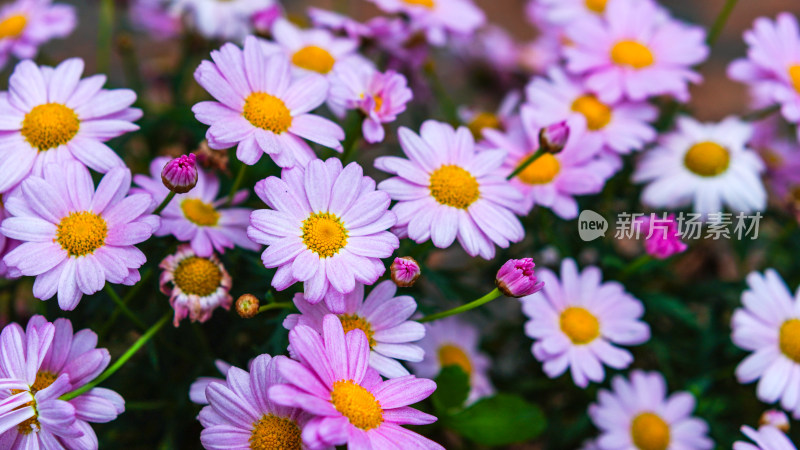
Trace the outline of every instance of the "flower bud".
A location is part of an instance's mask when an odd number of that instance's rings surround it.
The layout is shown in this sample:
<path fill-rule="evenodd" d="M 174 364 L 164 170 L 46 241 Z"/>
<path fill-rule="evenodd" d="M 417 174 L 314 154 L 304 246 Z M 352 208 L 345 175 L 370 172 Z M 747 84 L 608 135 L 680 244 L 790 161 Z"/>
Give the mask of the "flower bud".
<path fill-rule="evenodd" d="M 548 153 L 555 154 L 561 152 L 566 144 L 569 137 L 570 130 L 565 120 L 542 128 L 539 133 L 539 139 L 540 149 Z"/>
<path fill-rule="evenodd" d="M 766 410 L 762 415 L 759 422 L 759 426 L 763 426 L 765 425 L 772 426 L 786 433 L 788 433 L 790 429 L 790 424 L 788 416 L 782 411 L 778 410 Z"/>
<path fill-rule="evenodd" d="M 189 192 L 197 183 L 198 175 L 196 165 L 196 157 L 193 153 L 188 155 L 183 155 L 168 162 L 165 166 L 162 172 L 162 182 L 169 190 L 179 194 Z"/>
<path fill-rule="evenodd" d="M 244 294 L 238 298 L 235 304 L 236 310 L 240 317 L 248 319 L 256 316 L 258 313 L 260 305 L 258 298 L 251 294 Z"/>
<path fill-rule="evenodd" d="M 412 287 L 421 274 L 421 269 L 419 265 L 412 257 L 405 256 L 396 258 L 390 267 L 391 274 L 391 278 L 398 287 Z"/>
<path fill-rule="evenodd" d="M 282 14 L 280 6 L 276 5 L 272 5 L 257 11 L 252 15 L 252 22 L 255 29 L 260 32 L 267 33 L 271 30 L 272 26 L 277 19 L 281 17 Z"/>
<path fill-rule="evenodd" d="M 638 231 L 644 236 L 645 240 L 644 247 L 646 252 L 653 257 L 659 259 L 665 259 L 675 254 L 684 252 L 689 246 L 681 240 L 680 227 L 673 213 L 665 217 L 658 218 L 654 215 L 642 217 L 636 220 L 640 228 Z"/>
<path fill-rule="evenodd" d="M 495 282 L 498 289 L 506 296 L 518 298 L 530 295 L 537 292 L 542 289 L 544 283 L 538 281 L 535 275 L 534 270 L 535 265 L 531 257 L 521 259 L 512 259 L 506 262 L 499 270 Z"/>

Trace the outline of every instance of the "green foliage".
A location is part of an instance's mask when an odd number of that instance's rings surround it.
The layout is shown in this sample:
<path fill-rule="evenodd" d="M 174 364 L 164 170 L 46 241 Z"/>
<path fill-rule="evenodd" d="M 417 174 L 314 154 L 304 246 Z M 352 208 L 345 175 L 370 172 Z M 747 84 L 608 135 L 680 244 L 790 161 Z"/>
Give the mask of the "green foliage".
<path fill-rule="evenodd" d="M 482 399 L 462 411 L 444 418 L 445 425 L 463 436 L 479 444 L 491 446 L 499 446 L 528 441 L 540 435 L 546 426 L 546 419 L 544 413 L 539 407 L 529 403 L 522 398 L 511 394 L 500 393 L 494 396 Z"/>

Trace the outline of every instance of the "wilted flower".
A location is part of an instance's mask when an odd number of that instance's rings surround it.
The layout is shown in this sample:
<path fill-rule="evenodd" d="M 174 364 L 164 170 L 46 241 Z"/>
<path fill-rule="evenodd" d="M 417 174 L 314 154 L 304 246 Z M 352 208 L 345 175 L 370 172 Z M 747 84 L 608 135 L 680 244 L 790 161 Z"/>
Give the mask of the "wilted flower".
<path fill-rule="evenodd" d="M 421 269 L 416 260 L 409 256 L 395 258 L 390 267 L 392 281 L 399 287 L 410 287 L 414 285 L 417 280 L 421 275 Z"/>
<path fill-rule="evenodd" d="M 255 317 L 258 313 L 260 305 L 259 299 L 255 296 L 251 294 L 245 294 L 240 296 L 237 300 L 235 304 L 236 311 L 240 317 L 245 318 L 250 318 Z"/>
<path fill-rule="evenodd" d="M 188 192 L 197 185 L 198 173 L 196 166 L 196 156 L 190 153 L 171 160 L 165 165 L 161 174 L 162 182 L 169 190 L 179 194 Z"/>
<path fill-rule="evenodd" d="M 522 259 L 510 259 L 498 271 L 495 283 L 499 290 L 506 296 L 518 298 L 530 295 L 541 290 L 544 284 L 538 281 L 534 271 L 535 264 L 532 258 L 524 258 Z"/>
<path fill-rule="evenodd" d="M 788 416 L 783 411 L 775 409 L 771 409 L 764 412 L 761 417 L 759 421 L 759 426 L 763 426 L 766 425 L 775 427 L 786 433 L 788 433 L 790 429 L 790 424 Z"/>

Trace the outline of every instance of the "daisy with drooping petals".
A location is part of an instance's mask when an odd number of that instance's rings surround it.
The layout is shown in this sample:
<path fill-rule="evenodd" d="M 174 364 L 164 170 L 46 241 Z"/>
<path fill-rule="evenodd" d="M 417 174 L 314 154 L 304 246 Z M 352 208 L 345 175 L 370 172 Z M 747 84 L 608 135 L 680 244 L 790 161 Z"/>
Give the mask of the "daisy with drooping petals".
<path fill-rule="evenodd" d="M 173 324 L 177 327 L 180 321 L 188 316 L 192 322 L 205 322 L 210 318 L 216 308 L 221 307 L 229 311 L 232 301 L 232 297 L 229 292 L 233 280 L 215 254 L 205 258 L 198 256 L 189 245 L 181 245 L 175 254 L 167 256 L 159 266 L 163 271 L 160 278 L 160 288 L 163 294 L 170 296 L 170 304 L 175 311 Z"/>
<path fill-rule="evenodd" d="M 501 166 L 507 154 L 502 150 L 489 150 L 477 151 L 472 134 L 465 126 L 455 130 L 447 124 L 430 120 L 422 124 L 420 136 L 407 128 L 401 127 L 398 134 L 401 146 L 408 159 L 397 157 L 380 157 L 375 160 L 375 167 L 396 176 L 380 183 L 379 188 L 398 202 L 392 209 L 397 215 L 398 232 L 419 243 L 431 240 L 437 248 L 447 248 L 457 239 L 468 254 L 489 259 L 494 257 L 496 245 L 505 248 L 524 237 L 524 230 L 514 212 L 518 209 L 521 196 L 505 178 Z"/>
<path fill-rule="evenodd" d="M 303 409 L 315 416 L 303 429 L 303 441 L 307 446 L 336 445 L 347 445 L 351 448 L 371 448 L 376 450 L 404 448 L 444 449 L 440 445 L 400 425 L 423 425 L 433 423 L 437 418 L 407 406 L 427 398 L 437 388 L 433 380 L 419 379 L 410 375 L 383 381 L 377 371 L 369 367 L 369 340 L 361 329 L 354 329 L 345 335 L 341 321 L 334 314 L 323 317 L 322 335 L 310 327 L 299 325 L 289 332 L 290 344 L 300 362 L 283 358 L 277 362 L 278 370 L 287 383 L 269 388 L 269 397 L 275 403 Z"/>
<path fill-rule="evenodd" d="M 210 148 L 221 150 L 238 145 L 236 154 L 238 159 L 248 165 L 254 165 L 265 152 L 281 167 L 304 166 L 316 156 L 303 138 L 342 152 L 340 141 L 344 138 L 344 131 L 332 121 L 308 113 L 323 103 L 327 97 L 328 83 L 322 76 L 315 74 L 292 81 L 289 61 L 284 54 L 265 55 L 257 38 L 251 36 L 246 39 L 243 50 L 230 43 L 211 53 L 214 62 L 204 60 L 195 72 L 195 79 L 218 101 L 207 101 L 196 104 L 192 109 L 198 121 L 211 126 L 206 134 Z"/>
<path fill-rule="evenodd" d="M 133 122 L 142 116 L 141 110 L 129 107 L 136 99 L 136 93 L 127 89 L 104 90 L 105 75 L 97 75 L 81 80 L 84 61 L 75 57 L 63 62 L 55 68 L 37 65 L 29 60 L 19 62 L 9 80 L 9 91 L 0 95 L 0 192 L 6 192 L 30 174 L 41 175 L 45 164 L 77 160 L 96 171 L 105 173 L 115 167 L 125 167 L 122 159 L 103 142 L 139 128 Z"/>
<path fill-rule="evenodd" d="M 152 198 L 145 194 L 128 194 L 131 177 L 130 171 L 125 168 L 113 169 L 104 176 L 95 190 L 89 170 L 78 162 L 72 161 L 60 165 L 50 164 L 44 168 L 43 177 L 29 176 L 6 202 L 6 208 L 12 217 L 5 219 L 0 226 L 0 233 L 24 243 L 4 256 L 5 265 L 23 275 L 36 277 L 33 287 L 33 296 L 43 300 L 49 299 L 57 293 L 59 306 L 63 310 L 73 310 L 84 294 L 90 295 L 102 289 L 107 281 L 116 284 L 134 285 L 141 278 L 138 269 L 145 263 L 145 255 L 134 246 L 149 239 L 159 224 L 159 217 L 147 214 Z"/>
<path fill-rule="evenodd" d="M 438 376 L 442 368 L 453 365 L 460 366 L 469 377 L 470 389 L 466 403 L 471 404 L 479 399 L 494 394 L 494 389 L 488 375 L 491 362 L 488 356 L 479 350 L 479 332 L 477 328 L 457 318 L 452 317 L 425 324 L 425 337 L 418 344 L 424 350 L 425 358 L 420 362 L 411 364 L 413 372 L 419 377 L 432 379 Z"/>
<path fill-rule="evenodd" d="M 177 15 L 182 15 L 188 18 L 188 23 L 207 39 L 216 39 L 239 42 L 253 32 L 253 20 L 256 13 L 276 5 L 275 0 L 172 0 L 170 11 Z"/>
<path fill-rule="evenodd" d="M 752 134 L 752 126 L 734 117 L 728 118 L 718 123 L 703 124 L 689 117 L 682 117 L 677 120 L 677 131 L 662 137 L 658 147 L 644 153 L 638 163 L 633 176 L 634 183 L 648 183 L 642 193 L 642 202 L 651 207 L 675 208 L 692 205 L 695 212 L 703 214 L 720 213 L 724 204 L 736 212 L 763 211 L 766 207 L 767 194 L 759 174 L 766 168 L 757 153 L 747 146 Z"/>
<path fill-rule="evenodd" d="M 388 13 L 403 13 L 408 15 L 414 27 L 424 32 L 429 43 L 438 46 L 446 44 L 448 32 L 463 35 L 471 35 L 486 22 L 485 13 L 470 0 L 369 0 Z"/>
<path fill-rule="evenodd" d="M 630 381 L 619 375 L 612 379 L 612 391 L 599 390 L 597 403 L 590 405 L 588 413 L 594 423 L 603 432 L 597 441 L 598 447 L 604 449 L 681 449 L 704 450 L 713 448 L 714 442 L 707 436 L 708 426 L 705 421 L 691 416 L 696 401 L 690 393 L 681 391 L 668 396 L 665 379 L 660 373 L 635 370 L 630 374 Z"/>
<path fill-rule="evenodd" d="M 420 347 L 412 343 L 425 337 L 425 327 L 419 323 L 408 319 L 416 311 L 416 303 L 413 298 L 405 295 L 396 297 L 397 286 L 389 279 L 376 285 L 365 299 L 364 287 L 360 282 L 352 292 L 344 296 L 345 310 L 337 315 L 346 333 L 354 329 L 361 329 L 367 337 L 370 348 L 369 365 L 385 377 L 393 378 L 410 374 L 397 360 L 420 362 L 425 354 Z M 302 314 L 291 314 L 284 321 L 283 326 L 290 330 L 299 325 L 306 325 L 322 333 L 323 318 L 332 312 L 323 304 L 310 305 L 301 294 L 295 294 L 294 304 Z"/>
<path fill-rule="evenodd" d="M 577 79 L 569 76 L 557 67 L 548 72 L 548 78 L 534 78 L 526 87 L 530 118 L 538 124 L 547 125 L 574 117 L 585 122 L 586 135 L 599 137 L 606 148 L 624 154 L 640 149 L 646 144 L 654 140 L 657 132 L 649 123 L 656 119 L 658 112 L 657 108 L 645 102 L 622 101 L 611 104 L 603 103 Z"/>
<path fill-rule="evenodd" d="M 709 49 L 705 42 L 705 30 L 700 27 L 687 25 L 672 18 L 653 0 L 609 0 L 601 17 L 586 16 L 565 29 L 567 36 L 574 45 L 568 46 L 564 50 L 569 71 L 586 76 L 586 86 L 591 90 L 605 103 L 613 103 L 625 98 L 635 101 L 641 101 L 654 96 L 668 94 L 683 102 L 689 100 L 688 82 L 699 83 L 703 78 L 691 68 L 706 59 Z"/>
<path fill-rule="evenodd" d="M 208 385 L 214 382 L 226 383 L 225 378 L 211 377 L 199 377 L 190 385 L 189 397 L 192 402 L 197 404 L 204 405 L 208 405 L 208 400 L 206 396 L 206 389 Z M 225 361 L 217 359 L 214 364 L 218 371 L 225 377 L 232 366 Z"/>
<path fill-rule="evenodd" d="M 387 193 L 375 190 L 375 181 L 364 176 L 362 168 L 354 162 L 343 168 L 340 160 L 331 158 L 326 161 L 314 160 L 307 167 L 284 170 L 281 178 L 270 177 L 257 183 L 254 191 L 271 209 L 256 210 L 251 214 L 248 235 L 253 241 L 267 245 L 262 255 L 263 264 L 268 268 L 278 268 L 271 285 L 280 291 L 297 282 L 304 282 L 304 298 L 314 305 L 324 299 L 329 309 L 335 313 L 343 313 L 345 309 L 344 295 L 353 291 L 358 283 L 372 285 L 386 270 L 381 258 L 388 258 L 399 245 L 399 239 L 387 230 L 396 224 L 396 215 L 388 210 L 390 199 Z"/>
<path fill-rule="evenodd" d="M 203 447 L 210 450 L 238 448 L 263 449 L 309 449 L 302 442 L 301 436 L 308 425 L 311 416 L 298 408 L 283 406 L 271 400 L 268 393 L 271 387 L 286 382 L 278 371 L 279 362 L 288 358 L 281 356 L 273 357 L 264 353 L 253 360 L 248 372 L 236 367 L 228 367 L 225 380 L 209 383 L 204 394 L 209 404 L 201 410 L 198 418 L 204 428 L 200 437 Z"/>
<path fill-rule="evenodd" d="M 569 368 L 575 385 L 586 388 L 590 381 L 602 382 L 605 376 L 603 364 L 616 369 L 626 369 L 633 361 L 632 353 L 618 347 L 644 344 L 650 337 L 649 325 L 640 320 L 644 312 L 641 302 L 626 292 L 621 284 L 616 282 L 602 282 L 602 274 L 599 268 L 591 266 L 579 272 L 574 259 L 563 259 L 561 266 L 561 276 L 560 280 L 551 270 L 543 269 L 540 278 L 545 284 L 542 291 L 522 299 L 524 313 L 531 319 L 525 326 L 526 334 L 535 340 L 531 350 L 536 359 L 543 363 L 543 370 L 551 378 L 557 378 Z"/>
<path fill-rule="evenodd" d="M 755 444 L 751 444 L 743 441 L 738 441 L 733 444 L 733 450 L 797 450 L 795 445 L 791 441 L 787 435 L 777 428 L 773 426 L 762 426 L 757 430 L 747 426 L 742 426 L 741 430 L 746 436 L 752 440 Z"/>
<path fill-rule="evenodd" d="M 737 379 L 741 383 L 750 383 L 760 379 L 757 388 L 757 397 L 765 403 L 773 403 L 780 400 L 783 408 L 793 413 L 795 419 L 800 418 L 800 401 L 797 388 L 800 384 L 800 312 L 800 291 L 793 296 L 779 274 L 774 269 L 768 269 L 763 275 L 757 272 L 750 273 L 747 277 L 748 288 L 742 295 L 743 308 L 737 309 L 732 316 L 732 339 L 735 345 L 752 353 L 740 363 L 736 370 Z"/>
<path fill-rule="evenodd" d="M 0 7 L 0 69 L 4 66 L 12 54 L 19 59 L 31 59 L 36 57 L 39 46 L 52 39 L 65 37 L 71 33 L 75 27 L 77 22 L 76 12 L 73 6 L 64 4 L 52 4 L 51 0 L 18 0 Z"/>
<path fill-rule="evenodd" d="M 155 236 L 166 236 L 171 234 L 181 241 L 190 243 L 193 252 L 204 258 L 212 257 L 214 251 L 221 253 L 235 246 L 250 250 L 258 250 L 259 246 L 247 238 L 246 229 L 251 209 L 226 207 L 228 201 L 227 197 L 218 198 L 220 183 L 214 172 L 197 169 L 197 184 L 188 193 L 176 195 L 161 213 L 161 225 L 155 232 Z M 150 177 L 143 175 L 134 175 L 134 182 L 141 188 L 135 188 L 133 192 L 145 192 L 152 195 L 151 212 L 165 199 L 170 192 L 164 185 L 161 178 L 162 170 L 171 159 L 167 157 L 160 157 L 153 160 L 150 165 Z M 240 190 L 234 196 L 231 205 L 236 205 L 245 201 L 249 194 L 248 190 Z"/>

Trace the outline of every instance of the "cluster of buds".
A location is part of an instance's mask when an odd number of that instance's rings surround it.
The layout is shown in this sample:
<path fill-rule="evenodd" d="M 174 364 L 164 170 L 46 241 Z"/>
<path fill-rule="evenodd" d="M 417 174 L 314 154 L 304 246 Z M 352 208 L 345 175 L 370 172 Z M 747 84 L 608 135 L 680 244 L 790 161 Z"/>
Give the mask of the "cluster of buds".
<path fill-rule="evenodd" d="M 535 274 L 534 269 L 535 265 L 531 257 L 521 259 L 512 259 L 506 262 L 499 270 L 495 281 L 496 286 L 505 296 L 518 298 L 523 297 L 536 293 L 543 288 L 544 282 L 539 282 Z"/>

